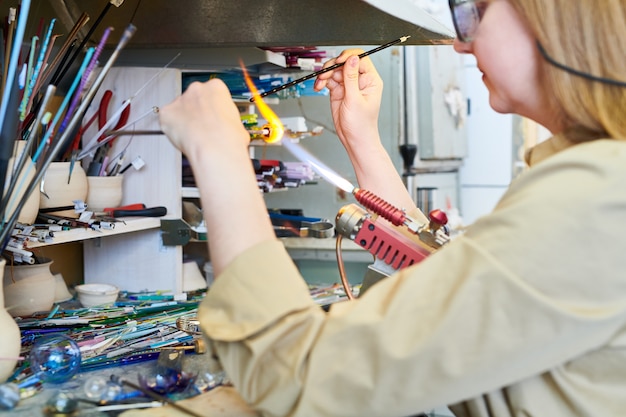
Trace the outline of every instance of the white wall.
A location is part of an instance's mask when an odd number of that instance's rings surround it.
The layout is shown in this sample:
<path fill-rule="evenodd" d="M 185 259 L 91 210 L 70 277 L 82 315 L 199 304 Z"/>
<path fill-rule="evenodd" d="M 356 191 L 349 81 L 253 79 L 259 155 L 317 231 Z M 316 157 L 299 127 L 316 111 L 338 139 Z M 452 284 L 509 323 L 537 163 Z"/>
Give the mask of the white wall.
<path fill-rule="evenodd" d="M 460 187 L 460 212 L 466 225 L 471 224 L 479 217 L 491 211 L 506 189 L 511 181 L 513 169 L 513 116 L 498 114 L 489 106 L 489 97 L 488 92 L 481 79 L 482 74 L 476 67 L 474 57 L 467 57 L 465 67 L 467 96 L 469 100 L 469 112 L 467 120 L 468 136 L 468 154 L 459 173 Z"/>

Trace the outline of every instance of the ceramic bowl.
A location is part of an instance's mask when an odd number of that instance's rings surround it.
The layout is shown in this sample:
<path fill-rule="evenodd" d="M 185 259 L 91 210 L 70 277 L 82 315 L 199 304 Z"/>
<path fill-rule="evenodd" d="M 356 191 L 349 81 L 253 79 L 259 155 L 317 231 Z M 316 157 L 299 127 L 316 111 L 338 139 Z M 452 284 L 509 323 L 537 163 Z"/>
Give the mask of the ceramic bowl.
<path fill-rule="evenodd" d="M 87 308 L 95 306 L 111 304 L 117 300 L 120 291 L 118 287 L 109 284 L 92 283 L 88 284 L 82 284 L 75 287 L 78 299 L 82 306 Z"/>

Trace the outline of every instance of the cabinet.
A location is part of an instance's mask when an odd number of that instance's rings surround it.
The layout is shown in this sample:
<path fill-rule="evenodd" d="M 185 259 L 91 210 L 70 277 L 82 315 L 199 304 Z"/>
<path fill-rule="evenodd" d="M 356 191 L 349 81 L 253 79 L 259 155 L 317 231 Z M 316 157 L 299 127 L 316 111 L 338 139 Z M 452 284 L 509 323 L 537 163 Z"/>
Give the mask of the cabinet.
<path fill-rule="evenodd" d="M 410 76 L 406 77 L 406 93 L 407 112 L 418 115 L 409 126 L 407 134 L 417 138 L 418 145 L 419 162 L 423 164 L 433 160 L 447 160 L 450 166 L 460 166 L 462 158 L 466 156 L 466 136 L 467 102 L 462 61 L 462 56 L 455 52 L 450 45 L 428 47 L 426 48 L 411 46 L 405 48 L 405 64 Z"/>
<path fill-rule="evenodd" d="M 108 282 L 130 291 L 168 289 L 180 292 L 182 288 L 182 248 L 162 245 L 160 228 L 158 226 L 127 234 L 91 239 L 84 242 L 84 269 L 86 282 Z M 181 218 L 181 155 L 164 135 L 145 135 L 140 136 L 120 136 L 114 142 L 111 151 L 113 156 L 126 147 L 126 157 L 131 160 L 140 155 L 146 165 L 139 171 L 129 170 L 124 175 L 122 204 L 143 203 L 147 206 L 166 206 L 169 218 Z M 175 69 L 113 67 L 107 76 L 93 103 L 99 103 L 99 96 L 109 89 L 113 91 L 112 108 L 117 108 L 121 102 L 132 96 L 130 121 L 141 119 L 130 128 L 138 130 L 158 130 L 158 115 L 154 110 L 168 103 L 180 94 L 181 86 L 180 70 Z M 95 127 L 87 132 L 86 137 L 95 132 Z"/>

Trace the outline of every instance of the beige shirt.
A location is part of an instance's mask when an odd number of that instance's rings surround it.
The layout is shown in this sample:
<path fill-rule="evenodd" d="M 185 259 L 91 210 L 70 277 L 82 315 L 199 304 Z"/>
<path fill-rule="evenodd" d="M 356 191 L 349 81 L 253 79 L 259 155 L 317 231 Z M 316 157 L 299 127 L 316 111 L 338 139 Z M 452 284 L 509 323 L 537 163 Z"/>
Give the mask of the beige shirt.
<path fill-rule="evenodd" d="M 447 404 L 460 417 L 557 417 L 584 416 L 623 417 L 626 413 L 626 217 L 626 142 L 603 139 L 566 148 L 553 155 L 549 150 L 554 140 L 539 147 L 538 163 L 515 180 L 492 213 L 478 220 L 462 235 L 418 265 L 403 270 L 375 285 L 358 300 L 336 303 L 327 314 L 313 303 L 305 283 L 279 241 L 268 241 L 249 250 L 232 263 L 211 288 L 199 311 L 203 331 L 212 341 L 224 367 L 244 399 L 267 416 L 408 416 Z"/>

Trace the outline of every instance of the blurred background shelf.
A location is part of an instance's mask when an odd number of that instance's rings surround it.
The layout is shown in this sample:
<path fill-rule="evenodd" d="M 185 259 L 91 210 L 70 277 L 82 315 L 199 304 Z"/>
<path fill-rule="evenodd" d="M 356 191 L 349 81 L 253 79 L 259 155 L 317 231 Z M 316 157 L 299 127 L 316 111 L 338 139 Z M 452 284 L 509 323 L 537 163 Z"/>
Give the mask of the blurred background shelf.
<path fill-rule="evenodd" d="M 131 217 L 127 218 L 120 218 L 120 221 L 116 222 L 113 229 L 94 230 L 85 228 L 76 228 L 69 230 L 54 233 L 53 241 L 49 243 L 33 242 L 28 242 L 28 248 L 35 248 L 59 244 L 82 241 L 90 239 L 106 237 L 151 229 L 159 228 L 161 218 L 148 217 L 144 218 L 140 217 Z"/>

